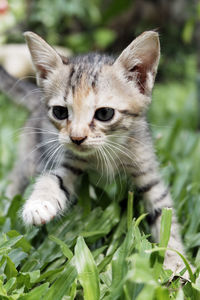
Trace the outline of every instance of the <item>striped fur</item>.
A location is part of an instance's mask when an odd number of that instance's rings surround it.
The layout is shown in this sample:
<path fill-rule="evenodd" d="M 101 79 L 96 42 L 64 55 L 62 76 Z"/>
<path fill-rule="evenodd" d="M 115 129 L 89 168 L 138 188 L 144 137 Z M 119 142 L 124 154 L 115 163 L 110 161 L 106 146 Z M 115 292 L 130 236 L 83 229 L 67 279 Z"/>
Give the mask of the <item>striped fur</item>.
<path fill-rule="evenodd" d="M 151 100 L 151 93 L 160 56 L 159 40 L 157 33 L 150 31 L 141 35 L 128 46 L 117 59 L 105 55 L 89 54 L 72 58 L 64 59 L 42 39 L 33 33 L 25 33 L 28 45 L 36 71 L 38 84 L 43 89 L 46 108 L 46 115 L 49 119 L 36 121 L 32 120 L 33 128 L 35 123 L 39 129 L 35 134 L 35 139 L 41 134 L 43 141 L 43 147 L 37 149 L 38 156 L 50 148 L 49 154 L 49 160 L 43 159 L 39 169 L 43 169 L 45 164 L 50 171 L 46 174 L 40 175 L 34 187 L 32 194 L 25 204 L 23 210 L 23 218 L 25 223 L 38 225 L 49 221 L 55 216 L 62 213 L 68 206 L 71 196 L 75 194 L 75 185 L 78 177 L 85 170 L 90 169 L 100 173 L 107 180 L 112 180 L 116 175 L 121 173 L 125 170 L 133 180 L 138 190 L 143 196 L 149 215 L 148 219 L 155 239 L 159 239 L 161 211 L 163 207 L 172 207 L 172 201 L 168 189 L 163 183 L 159 173 L 159 167 L 155 155 L 150 132 L 145 115 Z M 168 246 L 183 252 L 175 215 L 173 215 L 172 228 L 172 235 Z M 112 119 L 105 122 L 95 119 L 95 112 L 102 107 L 108 107 L 114 109 L 114 115 Z M 174 269 L 184 267 L 176 254 L 167 252 L 165 265 Z M 68 119 L 58 120 L 53 113 L 53 106 L 60 106 L 68 108 Z M 23 177 L 27 178 L 30 173 L 22 168 Z M 76 140 L 85 140 L 79 146 L 71 141 Z M 36 167 L 33 167 L 33 174 L 36 174 Z"/>

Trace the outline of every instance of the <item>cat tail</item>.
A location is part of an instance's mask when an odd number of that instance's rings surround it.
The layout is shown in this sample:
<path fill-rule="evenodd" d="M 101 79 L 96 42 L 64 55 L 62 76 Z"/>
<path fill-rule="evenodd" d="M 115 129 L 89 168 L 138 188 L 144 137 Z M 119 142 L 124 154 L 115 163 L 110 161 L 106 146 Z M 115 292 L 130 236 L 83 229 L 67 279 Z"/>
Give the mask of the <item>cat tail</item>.
<path fill-rule="evenodd" d="M 41 97 L 41 89 L 37 88 L 36 84 L 26 81 L 27 80 L 18 79 L 14 77 L 7 73 L 7 72 L 0 64 L 0 92 L 1 92 L 9 97 L 12 101 L 18 105 L 24 106 L 27 110 L 31 112 L 33 111 L 39 106 Z"/>

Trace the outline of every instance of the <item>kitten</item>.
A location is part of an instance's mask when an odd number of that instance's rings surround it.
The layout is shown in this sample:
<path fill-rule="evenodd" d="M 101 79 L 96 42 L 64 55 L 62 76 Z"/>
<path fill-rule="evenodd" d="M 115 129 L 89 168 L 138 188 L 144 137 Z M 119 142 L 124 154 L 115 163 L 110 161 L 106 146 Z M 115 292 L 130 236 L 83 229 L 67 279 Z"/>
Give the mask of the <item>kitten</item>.
<path fill-rule="evenodd" d="M 41 151 L 42 157 L 40 167 L 34 163 L 34 154 L 30 155 L 29 160 L 33 174 L 44 168 L 48 169 L 51 162 L 56 156 L 60 156 L 60 162 L 49 171 L 39 176 L 34 186 L 32 193 L 23 208 L 23 218 L 25 223 L 39 225 L 48 222 L 68 208 L 70 199 L 75 192 L 75 184 L 80 174 L 86 170 L 94 170 L 101 173 L 101 169 L 111 177 L 124 169 L 142 194 L 145 202 L 153 235 L 155 239 L 159 240 L 161 210 L 165 207 L 172 207 L 172 201 L 168 190 L 163 183 L 158 170 L 158 166 L 146 117 L 146 112 L 151 102 L 151 95 L 160 55 L 160 48 L 158 34 L 152 31 L 148 31 L 136 38 L 121 54 L 117 59 L 105 55 L 91 54 L 69 58 L 65 58 L 61 56 L 39 36 L 31 32 L 26 32 L 25 36 L 36 72 L 37 83 L 44 93 L 44 105 L 35 110 L 35 116 L 32 120 L 30 126 L 39 128 L 33 134 L 35 138 L 26 141 L 23 151 L 29 153 L 31 147 L 38 143 L 37 151 Z M 175 215 L 173 215 L 169 246 L 183 253 L 183 249 L 179 234 Z M 175 253 L 167 251 L 165 259 L 165 267 L 179 271 L 185 266 Z M 19 175 L 15 190 L 25 185 L 28 179 L 30 166 L 18 164 L 14 173 Z M 50 150 L 48 161 L 43 159 L 44 152 Z M 44 119 L 47 114 L 50 121 Z M 100 161 L 101 167 L 97 169 Z"/>

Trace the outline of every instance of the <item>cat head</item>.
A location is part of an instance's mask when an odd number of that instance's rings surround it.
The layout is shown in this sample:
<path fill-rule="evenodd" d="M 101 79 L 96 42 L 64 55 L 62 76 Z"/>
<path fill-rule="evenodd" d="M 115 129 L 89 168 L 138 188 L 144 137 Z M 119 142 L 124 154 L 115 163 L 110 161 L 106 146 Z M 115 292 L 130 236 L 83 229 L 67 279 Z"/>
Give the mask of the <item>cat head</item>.
<path fill-rule="evenodd" d="M 49 45 L 40 37 L 34 33 L 28 31 L 24 34 L 28 45 L 36 72 L 37 83 L 42 89 L 44 93 L 49 117 L 59 131 L 59 141 L 78 154 L 83 155 L 87 155 L 94 151 L 104 147 L 111 147 L 111 143 L 123 144 L 127 143 L 127 139 L 130 131 L 133 126 L 145 113 L 151 100 L 151 94 L 158 65 L 160 54 L 160 48 L 158 34 L 153 31 L 147 31 L 138 37 L 115 59 L 105 55 L 93 54 L 89 54 L 72 58 L 66 58 L 61 56 Z"/>

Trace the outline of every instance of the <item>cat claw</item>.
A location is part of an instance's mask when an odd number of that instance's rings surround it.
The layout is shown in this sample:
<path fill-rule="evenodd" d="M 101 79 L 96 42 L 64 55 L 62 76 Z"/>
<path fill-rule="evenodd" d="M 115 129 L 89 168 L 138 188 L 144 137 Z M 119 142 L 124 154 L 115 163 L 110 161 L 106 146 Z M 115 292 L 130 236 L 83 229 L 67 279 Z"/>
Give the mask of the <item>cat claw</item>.
<path fill-rule="evenodd" d="M 42 225 L 47 223 L 53 219 L 56 215 L 58 212 L 57 208 L 53 206 L 51 202 L 45 201 L 43 202 L 39 200 L 35 201 L 31 201 L 26 203 L 24 207 L 22 215 L 24 222 L 28 225 Z"/>

